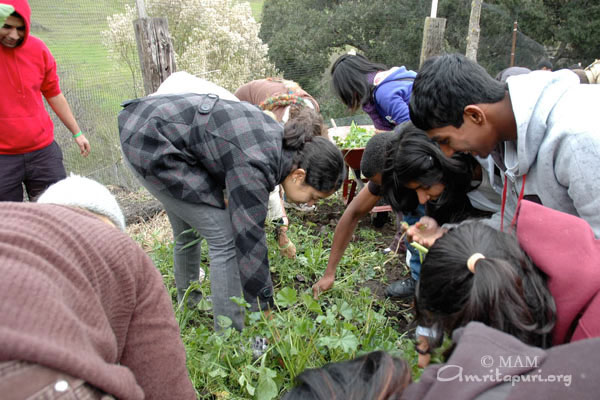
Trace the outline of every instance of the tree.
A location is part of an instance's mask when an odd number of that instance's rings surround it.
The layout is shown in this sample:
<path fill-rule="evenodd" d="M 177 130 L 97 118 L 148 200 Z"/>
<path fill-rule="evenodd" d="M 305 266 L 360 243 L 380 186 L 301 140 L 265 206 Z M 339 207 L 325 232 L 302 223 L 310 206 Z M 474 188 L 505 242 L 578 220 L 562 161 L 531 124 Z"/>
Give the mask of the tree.
<path fill-rule="evenodd" d="M 175 2 L 168 0 L 146 0 L 147 15 L 166 17 L 169 23 L 169 29 L 175 49 L 177 68 L 214 82 L 232 91 L 248 81 L 277 74 L 274 65 L 267 60 L 268 47 L 258 36 L 260 25 L 254 20 L 248 3 L 243 3 L 233 0 L 182 0 Z M 130 50 L 136 48 L 133 26 L 133 21 L 137 16 L 132 7 L 127 7 L 125 13 L 108 17 L 109 29 L 102 32 L 105 46 L 109 49 L 110 56 L 130 69 L 135 84 L 139 86 L 139 64 L 136 51 Z"/>
<path fill-rule="evenodd" d="M 286 78 L 294 80 L 319 100 L 324 117 L 338 116 L 344 112 L 338 101 L 331 96 L 328 81 L 328 68 L 336 56 L 353 47 L 371 60 L 391 66 L 404 65 L 415 70 L 418 66 L 422 34 L 423 19 L 429 11 L 426 0 L 407 2 L 393 2 L 386 0 L 361 1 L 307 0 L 302 2 L 302 7 L 298 7 L 298 2 L 294 0 L 265 0 L 260 36 L 269 46 L 269 57 L 284 74 Z"/>
<path fill-rule="evenodd" d="M 427 1 L 393 2 L 386 0 L 360 1 L 310 0 L 302 2 L 302 7 L 298 7 L 298 2 L 294 0 L 266 0 L 263 11 L 263 21 L 260 34 L 261 38 L 269 44 L 269 56 L 278 68 L 285 72 L 286 77 L 297 80 L 302 86 L 310 86 L 329 65 L 331 54 L 351 46 L 372 60 L 389 65 L 405 65 L 410 68 L 418 68 L 423 19 L 428 14 Z"/>
<path fill-rule="evenodd" d="M 353 48 L 373 61 L 391 66 L 402 65 L 414 70 L 418 69 L 424 19 L 429 13 L 432 0 L 404 0 L 400 1 L 378 0 L 304 0 L 300 8 L 298 0 L 265 0 L 260 36 L 269 46 L 269 57 L 287 78 L 296 80 L 322 104 L 323 98 L 334 101 L 329 94 L 329 77 L 327 69 L 336 56 Z M 552 55 L 555 66 L 565 66 L 577 61 L 587 64 L 600 56 L 596 33 L 600 31 L 600 5 L 597 0 L 491 0 L 482 4 L 480 24 L 481 28 L 477 59 L 492 75 L 509 66 L 513 24 L 516 19 L 519 23 L 516 56 L 516 65 L 535 68 L 539 61 Z M 447 18 L 445 51 L 465 53 L 467 33 L 472 0 L 439 0 L 438 17 Z M 334 109 L 327 105 L 321 109 Z"/>

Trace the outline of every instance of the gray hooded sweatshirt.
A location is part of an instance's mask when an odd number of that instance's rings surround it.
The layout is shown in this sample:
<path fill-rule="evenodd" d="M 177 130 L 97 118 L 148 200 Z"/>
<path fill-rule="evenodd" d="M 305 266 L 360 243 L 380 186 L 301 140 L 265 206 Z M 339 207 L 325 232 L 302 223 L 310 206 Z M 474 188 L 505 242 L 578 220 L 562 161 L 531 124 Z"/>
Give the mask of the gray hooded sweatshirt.
<path fill-rule="evenodd" d="M 529 74 L 510 77 L 507 84 L 517 127 L 517 141 L 504 142 L 504 157 L 498 166 L 504 171 L 503 178 L 507 186 L 507 195 L 504 217 L 504 230 L 510 225 L 517 207 L 519 194 L 523 187 L 523 179 L 526 174 L 523 196 L 550 208 L 581 217 L 590 224 L 596 237 L 600 239 L 600 86 L 590 85 L 580 85 L 578 77 L 568 69 L 555 72 L 535 71 Z M 500 212 L 492 218 L 492 225 L 500 227 Z"/>

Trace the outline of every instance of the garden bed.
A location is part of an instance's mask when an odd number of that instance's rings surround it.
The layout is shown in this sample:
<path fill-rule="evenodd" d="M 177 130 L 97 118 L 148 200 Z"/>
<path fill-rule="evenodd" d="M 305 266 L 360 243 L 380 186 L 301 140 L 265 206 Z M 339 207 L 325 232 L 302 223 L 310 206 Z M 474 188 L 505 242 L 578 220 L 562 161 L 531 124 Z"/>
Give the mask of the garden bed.
<path fill-rule="evenodd" d="M 127 203 L 128 221 L 141 221 L 129 225 L 128 232 L 148 252 L 163 275 L 165 283 L 172 297 L 188 357 L 188 368 L 193 382 L 202 399 L 279 398 L 293 383 L 293 378 L 306 368 L 317 367 L 329 362 L 346 360 L 369 351 L 384 350 L 405 358 L 414 366 L 417 357 L 406 334 L 413 314 L 412 303 L 386 299 L 383 292 L 387 283 L 404 277 L 407 272 L 403 256 L 384 255 L 382 251 L 392 240 L 395 233 L 393 218 L 380 228 L 373 228 L 370 216 L 365 216 L 360 222 L 340 263 L 334 287 L 314 301 L 311 286 L 323 275 L 328 259 L 334 230 L 345 209 L 340 193 L 318 203 L 315 211 L 304 213 L 291 209 L 287 211 L 291 222 L 288 235 L 297 246 L 298 258 L 290 261 L 279 254 L 270 227 L 267 231 L 270 264 L 275 290 L 276 308 L 270 320 L 261 313 L 247 312 L 246 327 L 242 333 L 226 328 L 221 335 L 214 334 L 210 300 L 204 300 L 193 310 L 177 308 L 172 267 L 172 236 L 166 215 L 158 209 L 158 213 L 149 217 L 155 200 L 143 192 L 135 194 L 113 190 L 121 204 Z M 266 337 L 270 344 L 266 354 L 256 359 L 248 349 L 250 342 L 257 336 Z M 209 272 L 206 264 L 207 252 L 204 244 L 202 264 L 208 277 L 199 288 L 210 297 Z M 140 210 L 141 215 L 132 215 L 135 209 Z"/>

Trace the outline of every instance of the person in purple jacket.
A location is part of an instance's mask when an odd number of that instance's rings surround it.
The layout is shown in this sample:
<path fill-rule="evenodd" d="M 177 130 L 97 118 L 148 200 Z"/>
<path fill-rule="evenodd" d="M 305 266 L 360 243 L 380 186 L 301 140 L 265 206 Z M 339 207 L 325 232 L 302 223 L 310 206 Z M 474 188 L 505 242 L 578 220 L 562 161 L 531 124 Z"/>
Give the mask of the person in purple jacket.
<path fill-rule="evenodd" d="M 409 113 L 409 103 L 414 80 L 418 74 L 403 66 L 389 68 L 385 65 L 372 62 L 360 54 L 344 54 L 335 61 L 331 69 L 332 85 L 334 92 L 351 111 L 356 111 L 360 108 L 370 116 L 377 131 L 391 131 L 396 126 L 410 120 Z M 410 297 L 414 294 L 415 282 L 412 278 L 394 282 L 386 290 L 387 295 L 393 297 Z M 399 211 L 396 215 L 398 229 L 393 243 L 397 243 L 402 234 L 399 221 L 403 220 L 411 225 L 424 215 L 424 209 L 421 205 L 415 211 L 403 216 Z M 411 269 L 415 271 L 421 270 L 417 251 L 409 247 L 411 253 L 410 262 Z M 388 247 L 392 249 L 399 247 L 393 244 Z M 361 176 L 358 170 L 356 176 Z"/>
<path fill-rule="evenodd" d="M 351 111 L 356 111 L 360 108 L 370 116 L 376 129 L 382 131 L 391 131 L 397 125 L 409 120 L 409 104 L 413 83 L 417 73 L 403 66 L 389 68 L 385 65 L 372 62 L 362 55 L 344 54 L 337 59 L 331 69 L 333 91 Z"/>

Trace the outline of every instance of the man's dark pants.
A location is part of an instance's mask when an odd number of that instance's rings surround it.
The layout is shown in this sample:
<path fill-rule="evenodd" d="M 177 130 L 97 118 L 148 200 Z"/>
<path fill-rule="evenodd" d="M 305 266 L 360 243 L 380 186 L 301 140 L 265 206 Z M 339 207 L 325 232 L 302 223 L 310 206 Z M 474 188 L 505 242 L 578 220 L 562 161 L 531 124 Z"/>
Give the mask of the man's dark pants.
<path fill-rule="evenodd" d="M 56 182 L 65 178 L 66 174 L 63 162 L 62 150 L 54 140 L 49 146 L 29 153 L 13 155 L 0 154 L 0 201 L 12 201 L 19 202 L 23 201 L 23 184 L 30 200 L 35 200 L 47 187 Z"/>

